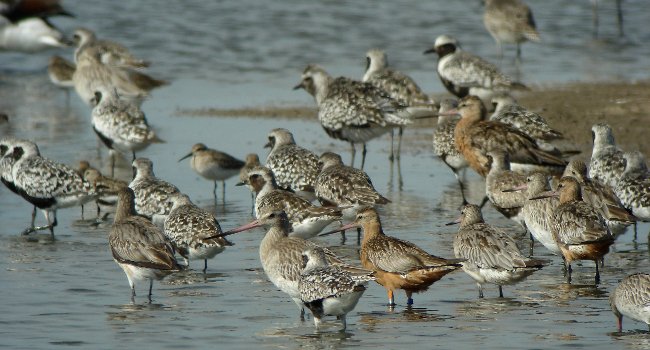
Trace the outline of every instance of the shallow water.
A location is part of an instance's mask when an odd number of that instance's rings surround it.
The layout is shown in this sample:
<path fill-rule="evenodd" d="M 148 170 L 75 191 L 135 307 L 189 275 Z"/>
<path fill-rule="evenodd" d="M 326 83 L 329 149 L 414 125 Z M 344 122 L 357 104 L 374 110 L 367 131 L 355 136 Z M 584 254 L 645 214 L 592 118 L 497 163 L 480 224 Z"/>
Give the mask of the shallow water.
<path fill-rule="evenodd" d="M 621 236 L 606 259 L 601 285 L 593 287 L 593 265 L 576 266 L 573 285 L 563 283 L 560 260 L 536 245 L 536 256 L 553 260 L 550 265 L 516 286 L 504 287 L 505 299 L 498 299 L 496 287 L 487 287 L 486 299 L 478 300 L 475 284 L 462 271 L 448 276 L 415 298 L 415 308 L 406 308 L 403 293 L 397 293 L 397 308 L 388 311 L 384 289 L 373 283 L 348 319 L 348 331 L 339 334 L 332 325 L 320 333 L 314 332 L 312 321 L 299 322 L 296 306 L 267 280 L 259 264 L 257 249 L 262 230 L 232 236 L 236 245 L 210 261 L 207 276 L 193 270 L 154 284 L 153 304 L 146 303 L 146 286 L 139 286 L 135 305 L 130 303 L 127 279 L 111 258 L 106 238 L 110 223 L 95 227 L 80 219 L 80 209 L 61 210 L 54 243 L 44 233 L 27 238 L 17 235 L 29 223 L 30 206 L 3 187 L 0 192 L 0 282 L 3 288 L 0 306 L 0 347 L 19 349 L 70 347 L 95 348 L 204 348 L 219 345 L 225 348 L 397 348 L 545 348 L 572 347 L 645 349 L 650 343 L 644 324 L 625 319 L 623 333 L 619 335 L 607 299 L 609 292 L 624 275 L 649 269 L 647 224 L 640 224 L 638 240 L 634 242 L 630 231 Z M 376 46 L 386 47 L 393 63 L 409 72 L 430 92 L 443 92 L 433 72 L 436 59 L 420 55 L 442 31 L 459 36 L 466 48 L 496 59 L 496 47 L 480 22 L 478 1 L 454 2 L 387 2 L 368 9 L 365 4 L 339 2 L 313 3 L 293 2 L 258 4 L 248 0 L 234 3 L 137 1 L 127 5 L 114 2 L 65 1 L 78 18 L 54 20 L 69 29 L 81 23 L 108 37 L 117 38 L 154 63 L 151 71 L 174 82 L 157 92 L 142 107 L 166 143 L 153 146 L 139 154 L 154 160 L 156 175 L 176 184 L 198 204 L 214 211 L 224 229 L 249 221 L 250 193 L 228 181 L 226 203 L 212 204 L 210 184 L 193 173 L 186 162 L 176 162 L 198 141 L 240 157 L 252 151 L 264 156 L 265 134 L 275 126 L 293 130 L 298 143 L 319 153 L 331 149 L 349 159 L 347 144 L 328 139 L 315 120 L 228 117 L 220 118 L 192 117 L 176 113 L 180 110 L 207 107 L 231 108 L 274 105 L 314 105 L 305 91 L 290 91 L 305 63 L 320 62 L 335 74 L 361 75 L 365 49 Z M 613 13 L 606 3 L 601 10 L 602 40 L 592 41 L 589 1 L 573 2 L 560 9 L 561 1 L 531 1 L 545 43 L 524 46 L 523 78 L 526 82 L 546 84 L 575 80 L 634 79 L 644 77 L 650 30 L 640 19 L 650 6 L 642 1 L 625 1 L 627 38 L 617 43 Z M 369 143 L 367 170 L 376 185 L 393 203 L 380 212 L 387 233 L 416 243 L 437 256 L 452 257 L 451 241 L 456 228 L 443 226 L 457 216 L 460 199 L 454 176 L 429 152 L 429 129 L 407 129 L 401 165 L 403 186 L 400 191 L 397 171 L 391 173 L 388 161 L 389 138 L 385 137 Z M 0 125 L 0 132 L 36 140 L 45 156 L 71 165 L 84 158 L 106 169 L 108 163 L 104 147 L 98 145 L 89 123 L 90 110 L 73 94 L 67 103 L 63 92 L 49 85 L 43 68 L 48 55 L 0 55 L 0 109 L 10 116 L 10 125 Z M 351 238 L 342 246 L 337 235 L 319 241 L 356 262 L 356 243 Z M 484 212 L 487 221 L 519 236 L 522 248 L 528 243 L 514 225 L 490 208 Z M 472 202 L 481 200 L 482 183 L 475 175 L 468 173 Z M 131 172 L 126 161 L 120 163 L 119 175 L 126 180 Z"/>

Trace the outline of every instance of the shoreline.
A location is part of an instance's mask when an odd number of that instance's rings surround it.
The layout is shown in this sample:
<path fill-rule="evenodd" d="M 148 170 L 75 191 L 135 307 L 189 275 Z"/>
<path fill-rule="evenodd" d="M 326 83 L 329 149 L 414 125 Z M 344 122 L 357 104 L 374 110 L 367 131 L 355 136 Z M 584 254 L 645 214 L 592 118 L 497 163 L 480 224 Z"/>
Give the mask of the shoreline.
<path fill-rule="evenodd" d="M 529 109 L 537 112 L 545 118 L 551 126 L 564 134 L 566 142 L 582 151 L 582 157 L 589 158 L 591 153 L 591 125 L 602 122 L 611 125 L 618 146 L 627 151 L 639 150 L 646 155 L 650 154 L 650 142 L 644 142 L 646 134 L 650 135 L 650 79 L 631 82 L 620 81 L 614 82 L 576 82 L 559 85 L 534 87 L 527 91 L 514 94 L 519 103 Z M 280 118 L 289 119 L 307 119 L 316 118 L 317 110 L 315 106 L 252 106 L 232 109 L 211 108 L 189 109 L 179 109 L 175 114 L 179 116 L 218 117 Z M 436 123 L 436 118 L 415 121 L 416 126 L 433 128 Z M 451 97 L 447 94 L 432 94 L 437 99 Z M 416 134 L 422 136 L 422 132 Z"/>

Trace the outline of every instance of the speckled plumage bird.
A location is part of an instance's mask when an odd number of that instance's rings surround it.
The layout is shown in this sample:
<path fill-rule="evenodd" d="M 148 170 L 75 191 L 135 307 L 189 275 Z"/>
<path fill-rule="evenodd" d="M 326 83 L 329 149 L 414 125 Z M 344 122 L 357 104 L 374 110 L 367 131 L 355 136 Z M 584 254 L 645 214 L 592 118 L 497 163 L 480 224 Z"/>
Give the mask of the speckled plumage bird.
<path fill-rule="evenodd" d="M 330 206 L 344 208 L 342 212 L 345 218 L 351 218 L 355 217 L 358 210 L 364 207 L 385 204 L 391 202 L 376 191 L 368 175 L 361 170 L 350 167 L 343 164 L 340 156 L 331 152 L 326 152 L 319 158 L 324 167 L 316 180 L 316 196 L 323 206 Z"/>
<path fill-rule="evenodd" d="M 114 176 L 115 158 L 114 150 L 123 154 L 131 154 L 134 161 L 136 157 L 136 152 L 141 151 L 153 143 L 159 143 L 163 142 L 156 134 L 149 125 L 143 112 L 137 104 L 123 100 L 116 94 L 115 90 L 111 91 L 95 91 L 94 103 L 96 104 L 92 111 L 92 121 L 93 129 L 99 138 L 110 150 L 111 164 L 111 176 Z"/>
<path fill-rule="evenodd" d="M 483 17 L 483 21 L 486 28 L 496 42 L 501 56 L 503 55 L 502 43 L 517 45 L 517 58 L 519 59 L 521 55 L 521 51 L 520 44 L 526 41 L 532 41 L 536 42 L 540 41 L 540 36 L 537 30 L 531 9 L 522 0 L 485 0 L 485 11 Z"/>
<path fill-rule="evenodd" d="M 520 130 L 539 142 L 540 140 L 547 141 L 559 140 L 564 138 L 562 133 L 550 127 L 545 119 L 537 113 L 533 112 L 518 104 L 514 98 L 507 94 L 497 94 L 492 99 L 492 103 L 495 109 L 489 119 L 493 121 L 499 121 L 503 123 L 508 124 Z"/>
<path fill-rule="evenodd" d="M 54 236 L 54 228 L 57 224 L 56 211 L 61 208 L 66 208 L 84 204 L 96 198 L 97 194 L 93 190 L 88 182 L 84 181 L 73 169 L 66 165 L 48 159 L 41 156 L 37 145 L 31 142 L 23 142 L 15 145 L 12 152 L 4 157 L 13 157 L 15 162 L 12 168 L 13 183 L 18 193 L 27 201 L 42 210 L 47 221 L 47 225 L 39 227 L 30 227 L 21 234 L 28 234 L 35 231 L 49 229 L 52 236 Z"/>
<path fill-rule="evenodd" d="M 254 153 L 246 155 L 244 166 L 240 169 L 239 178 L 240 182 L 236 185 L 246 185 L 248 178 L 248 172 L 254 168 L 261 165 L 260 160 L 258 155 Z M 251 190 L 251 215 L 254 215 L 255 211 L 255 193 L 252 188 L 248 186 L 249 190 Z"/>
<path fill-rule="evenodd" d="M 643 154 L 638 152 L 628 152 L 624 153 L 625 169 L 622 176 L 618 181 L 615 190 L 624 206 L 630 210 L 635 217 L 642 220 L 650 220 L 650 179 L 647 166 Z"/>
<path fill-rule="evenodd" d="M 335 316 L 341 321 L 344 331 L 347 325 L 346 315 L 354 309 L 366 289 L 367 282 L 375 280 L 374 274 L 370 272 L 360 273 L 352 273 L 336 266 L 331 266 L 327 261 L 326 254 L 322 248 L 313 248 L 303 252 L 303 269 L 300 275 L 299 282 L 300 297 L 305 306 L 311 311 L 314 318 L 314 324 L 318 330 L 322 319 L 326 315 Z"/>
<path fill-rule="evenodd" d="M 164 222 L 164 233 L 172 242 L 181 256 L 185 259 L 186 266 L 189 266 L 189 260 L 203 260 L 204 264 L 203 269 L 204 274 L 207 270 L 207 260 L 212 258 L 234 244 L 224 238 L 215 236 L 222 233 L 221 227 L 215 217 L 209 212 L 196 206 L 187 195 L 177 193 L 169 197 L 172 204 L 171 210 Z"/>
<path fill-rule="evenodd" d="M 622 177 L 625 167 L 625 163 L 623 155 L 623 151 L 616 146 L 614 136 L 611 127 L 603 123 L 599 123 L 592 126 L 593 149 L 589 166 L 589 177 L 597 180 L 614 188 L 617 184 L 617 180 Z"/>
<path fill-rule="evenodd" d="M 153 280 L 159 280 L 172 273 L 181 270 L 174 256 L 174 249 L 171 242 L 167 239 L 160 229 L 145 218 L 136 214 L 134 206 L 134 192 L 128 188 L 123 188 L 118 194 L 118 204 L 114 222 L 111 228 L 108 239 L 112 255 L 116 263 L 124 270 L 131 288 L 131 298 L 133 302 L 135 295 L 135 283 L 139 280 L 149 280 L 149 302 L 151 300 Z"/>
<path fill-rule="evenodd" d="M 356 153 L 354 144 L 363 143 L 361 169 L 365 165 L 366 143 L 370 140 L 386 133 L 397 127 L 401 127 L 411 123 L 412 111 L 404 104 L 391 98 L 386 92 L 369 83 L 352 80 L 344 77 L 332 78 L 321 66 L 310 64 L 304 70 L 301 81 L 295 88 L 303 88 L 313 96 L 318 106 L 318 118 L 325 131 L 330 137 L 350 142 L 352 146 L 352 161 Z"/>
<path fill-rule="evenodd" d="M 291 192 L 278 188 L 272 171 L 266 167 L 258 166 L 247 173 L 249 177 L 246 182 L 256 194 L 255 207 L 255 214 L 258 219 L 271 212 L 284 211 L 288 217 L 292 229 L 289 235 L 306 239 L 316 236 L 319 233 L 328 225 L 335 221 L 340 221 L 342 216 L 341 209 L 334 207 L 319 207 L 312 204 L 305 199 Z"/>
<path fill-rule="evenodd" d="M 554 155 L 540 149 L 535 140 L 519 130 L 509 125 L 499 122 L 485 120 L 485 108 L 479 98 L 475 96 L 470 96 L 462 98 L 457 109 L 462 118 L 456 126 L 454 133 L 456 147 L 465 158 L 473 169 L 482 176 L 486 176 L 488 171 L 486 153 L 492 150 L 499 149 L 509 154 L 511 163 L 524 164 L 529 165 L 563 169 L 567 162 Z"/>
<path fill-rule="evenodd" d="M 299 284 L 300 275 L 303 270 L 302 252 L 319 247 L 316 243 L 299 238 L 289 236 L 290 226 L 289 220 L 284 212 L 270 212 L 250 223 L 228 231 L 221 235 L 224 236 L 248 230 L 265 225 L 268 229 L 260 244 L 259 251 L 262 266 L 269 280 L 279 289 L 290 296 L 301 311 L 301 317 L 305 316 L 303 303 L 300 297 Z M 343 269 L 358 272 L 370 272 L 347 264 L 326 248 L 323 248 L 329 265 L 341 266 Z"/>
<path fill-rule="evenodd" d="M 12 137 L 3 137 L 0 141 L 0 181 L 12 192 L 20 196 L 20 194 L 14 183 L 13 174 L 13 166 L 16 162 L 16 159 L 11 155 L 14 147 L 31 143 L 31 141 L 19 139 Z M 35 205 L 32 210 L 30 227 L 34 227 L 35 223 L 37 208 Z"/>
<path fill-rule="evenodd" d="M 650 275 L 643 273 L 637 273 L 628 276 L 622 280 L 610 294 L 609 301 L 613 312 L 617 318 L 618 324 L 618 331 L 622 333 L 622 322 L 623 316 L 645 323 L 650 331 Z"/>
<path fill-rule="evenodd" d="M 87 28 L 77 28 L 73 35 L 73 39 L 76 45 L 74 56 L 77 63 L 84 55 L 96 55 L 102 64 L 111 65 L 121 67 L 141 68 L 149 66 L 150 62 L 134 57 L 126 47 L 116 42 L 107 40 L 101 40 L 97 39 L 96 34 L 91 30 Z"/>
<path fill-rule="evenodd" d="M 461 268 L 460 259 L 444 259 L 430 254 L 412 243 L 389 236 L 384 234 L 379 216 L 374 208 L 367 208 L 362 210 L 357 214 L 354 222 L 343 226 L 338 230 L 344 230 L 359 227 L 363 229 L 363 239 L 361 245 L 360 258 L 363 267 L 375 272 L 376 281 L 386 289 L 388 296 L 388 306 L 395 306 L 394 291 L 400 288 L 406 292 L 408 306 L 413 304 L 412 294 L 425 291 L 434 283 L 449 273 Z"/>
<path fill-rule="evenodd" d="M 526 89 L 525 85 L 514 81 L 509 77 L 500 72 L 496 66 L 480 57 L 469 53 L 460 49 L 460 45 L 456 39 L 447 35 L 441 35 L 435 39 L 434 47 L 424 52 L 426 54 L 435 52 L 438 56 L 438 60 L 437 71 L 442 83 L 449 92 L 460 98 L 470 95 L 476 95 L 488 101 L 490 96 L 497 92 L 509 91 L 515 89 Z"/>
<path fill-rule="evenodd" d="M 269 142 L 264 146 L 271 149 L 266 159 L 265 166 L 272 170 L 276 179 L 277 183 L 280 188 L 293 191 L 297 194 L 310 201 L 315 199 L 314 189 L 314 185 L 316 178 L 320 172 L 321 168 L 318 158 L 314 153 L 304 148 L 297 145 L 291 132 L 285 129 L 279 128 L 271 130 L 268 136 Z"/>
<path fill-rule="evenodd" d="M 525 279 L 537 270 L 541 269 L 547 262 L 541 260 L 525 258 L 517 246 L 515 240 L 504 232 L 484 222 L 479 206 L 469 204 L 462 207 L 460 219 L 453 223 L 460 223 L 460 228 L 453 241 L 454 253 L 457 258 L 464 259 L 462 266 L 463 270 L 476 281 L 479 291 L 479 298 L 483 298 L 483 284 L 490 283 L 498 285 L 499 289 L 499 297 L 503 297 L 502 286 L 515 284 Z"/>
<path fill-rule="evenodd" d="M 72 79 L 76 66 L 74 63 L 69 61 L 64 58 L 57 55 L 55 55 L 49 58 L 48 65 L 48 75 L 52 83 L 57 86 L 66 89 L 66 92 L 69 92 L 68 88 L 74 87 L 74 83 Z"/>
<path fill-rule="evenodd" d="M 146 158 L 136 158 L 132 164 L 135 170 L 135 176 L 129 185 L 135 194 L 135 209 L 137 213 L 151 219 L 153 223 L 162 227 L 165 219 L 171 211 L 173 205 L 170 199 L 173 195 L 179 194 L 180 190 L 172 184 L 166 181 L 157 178 L 154 174 L 152 161 Z"/>
<path fill-rule="evenodd" d="M 179 159 L 179 162 L 187 158 L 191 157 L 190 166 L 194 171 L 204 178 L 214 182 L 213 192 L 215 201 L 217 200 L 217 182 L 221 180 L 222 188 L 222 200 L 225 200 L 225 180 L 239 174 L 241 169 L 246 163 L 226 153 L 209 148 L 204 143 L 198 143 L 193 145 L 190 153 Z"/>
<path fill-rule="evenodd" d="M 460 187 L 463 200 L 463 205 L 467 203 L 464 191 L 465 187 L 459 175 L 459 171 L 466 169 L 469 165 L 461 153 L 456 149 L 454 136 L 454 132 L 456 125 L 460 119 L 457 115 L 446 115 L 447 112 L 457 107 L 457 102 L 450 99 L 445 99 L 440 102 L 438 122 L 436 127 L 433 132 L 433 151 L 435 155 L 453 171 L 454 175 L 458 182 Z"/>
<path fill-rule="evenodd" d="M 437 108 L 434 100 L 423 92 L 416 82 L 409 76 L 389 66 L 387 56 L 385 52 L 379 49 L 371 49 L 366 54 L 366 71 L 361 81 L 370 83 L 376 87 L 388 93 L 391 98 L 401 102 L 406 105 L 413 107 L 421 107 L 421 115 L 434 115 Z M 398 147 L 396 153 L 393 151 L 392 132 L 391 133 L 391 159 L 400 157 L 403 131 L 403 127 L 399 127 Z"/>
<path fill-rule="evenodd" d="M 561 252 L 567 268 L 567 282 L 571 283 L 572 273 L 571 262 L 579 260 L 593 260 L 596 266 L 595 284 L 600 283 L 599 263 L 609 251 L 609 247 L 613 244 L 615 239 L 604 220 L 591 205 L 582 200 L 580 183 L 574 177 L 563 177 L 560 182 L 554 194 L 560 197 L 559 205 L 553 213 L 553 232 L 554 238 Z M 538 197 L 546 197 L 546 194 Z"/>

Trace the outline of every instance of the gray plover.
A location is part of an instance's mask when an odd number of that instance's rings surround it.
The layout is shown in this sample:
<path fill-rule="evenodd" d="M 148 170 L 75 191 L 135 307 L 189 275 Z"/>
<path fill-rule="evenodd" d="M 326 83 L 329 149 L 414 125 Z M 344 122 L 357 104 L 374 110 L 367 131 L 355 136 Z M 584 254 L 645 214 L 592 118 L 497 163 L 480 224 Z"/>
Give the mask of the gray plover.
<path fill-rule="evenodd" d="M 131 75 L 129 70 L 114 66 L 102 63 L 98 55 L 93 53 L 94 49 L 88 49 L 89 52 L 78 57 L 76 62 L 77 66 L 73 75 L 73 79 L 75 90 L 85 104 L 92 106 L 96 91 L 116 91 L 121 99 L 128 100 L 139 105 L 149 94 L 149 90 L 142 88 L 132 80 Z"/>
<path fill-rule="evenodd" d="M 290 296 L 301 311 L 301 318 L 304 317 L 304 310 L 303 303 L 300 298 L 299 281 L 302 270 L 302 251 L 320 247 L 315 243 L 300 238 L 289 236 L 290 224 L 288 218 L 284 212 L 270 212 L 247 224 L 223 233 L 224 236 L 263 226 L 269 227 L 260 244 L 259 251 L 262 267 L 270 281 L 279 289 Z M 364 270 L 346 264 L 327 249 L 323 247 L 329 264 L 339 266 L 347 270 L 358 271 Z"/>
<path fill-rule="evenodd" d="M 131 290 L 131 298 L 133 302 L 136 295 L 135 288 L 135 283 L 140 280 L 149 280 L 149 289 L 148 298 L 151 303 L 153 280 L 159 280 L 172 273 L 181 270 L 174 256 L 174 249 L 171 243 L 158 227 L 145 218 L 136 214 L 134 206 L 134 192 L 128 188 L 123 188 L 118 195 L 118 204 L 114 221 L 108 237 L 109 244 L 113 258 L 126 274 Z"/>
<path fill-rule="evenodd" d="M 589 166 L 589 177 L 615 188 L 617 184 L 617 180 L 621 178 L 625 168 L 625 164 L 623 155 L 623 151 L 616 146 L 614 136 L 610 126 L 603 123 L 599 123 L 592 126 L 593 149 Z"/>
<path fill-rule="evenodd" d="M 371 84 L 352 80 L 344 77 L 332 78 L 321 66 L 310 64 L 304 70 L 301 81 L 294 89 L 303 88 L 313 96 L 318 106 L 318 118 L 325 131 L 330 137 L 350 142 L 352 147 L 352 164 L 354 164 L 355 144 L 363 143 L 361 170 L 365 163 L 366 143 L 370 140 L 391 131 L 395 128 L 411 124 L 412 111 L 404 104 L 391 98 L 387 93 Z"/>
<path fill-rule="evenodd" d="M 593 206 L 599 214 L 605 219 L 608 226 L 613 234 L 617 235 L 623 232 L 627 226 L 632 225 L 636 221 L 635 217 L 631 215 L 610 186 L 603 184 L 597 180 L 590 179 L 587 174 L 588 170 L 586 165 L 583 161 L 577 160 L 571 160 L 565 169 L 563 176 L 570 176 L 576 178 L 580 184 L 582 199 L 587 203 Z"/>
<path fill-rule="evenodd" d="M 454 256 L 466 260 L 462 262 L 462 269 L 477 282 L 479 293 L 479 298 L 483 298 L 483 284 L 488 283 L 499 285 L 499 297 L 503 297 L 502 286 L 515 284 L 525 279 L 537 270 L 541 269 L 547 262 L 535 259 L 525 258 L 517 246 L 515 240 L 503 231 L 484 222 L 480 208 L 475 205 L 469 204 L 462 208 L 460 218 L 451 224 L 460 223 L 460 228 L 453 241 Z"/>
<path fill-rule="evenodd" d="M 173 195 L 181 193 L 179 189 L 171 183 L 157 178 L 154 174 L 152 161 L 146 158 L 138 158 L 133 161 L 132 165 L 135 170 L 135 176 L 129 186 L 135 192 L 135 209 L 137 213 L 151 219 L 153 223 L 162 227 L 164 224 L 164 220 L 170 213 L 173 205 L 170 199 Z"/>
<path fill-rule="evenodd" d="M 509 77 L 500 72 L 496 66 L 480 57 L 461 50 L 457 40 L 447 35 L 442 35 L 435 39 L 434 47 L 424 52 L 426 54 L 435 52 L 438 56 L 438 60 L 437 71 L 442 83 L 449 92 L 460 98 L 470 95 L 476 95 L 485 100 L 489 101 L 489 97 L 495 92 L 509 91 L 515 89 L 526 89 L 525 85 L 514 81 Z"/>
<path fill-rule="evenodd" d="M 622 323 L 623 315 L 635 320 L 646 323 L 650 331 L 650 275 L 643 273 L 637 273 L 628 276 L 622 280 L 610 294 L 609 300 L 611 308 L 617 319 L 618 323 L 618 331 L 622 333 Z"/>
<path fill-rule="evenodd" d="M 580 183 L 574 177 L 563 177 L 554 193 L 560 197 L 560 203 L 554 212 L 553 234 L 567 268 L 567 282 L 571 283 L 572 273 L 571 262 L 579 260 L 589 260 L 594 261 L 596 267 L 595 284 L 600 283 L 599 263 L 609 251 L 609 247 L 614 243 L 615 238 L 611 233 L 605 221 L 595 210 L 592 206 L 582 200 Z M 544 194 L 534 198 L 545 197 L 553 194 Z"/>
<path fill-rule="evenodd" d="M 389 67 L 386 53 L 379 49 L 371 49 L 366 54 L 366 70 L 362 80 L 364 82 L 368 82 L 378 88 L 387 92 L 390 97 L 407 105 L 413 107 L 420 107 L 423 114 L 435 115 L 437 107 L 432 98 L 425 94 L 413 79 L 409 76 L 399 71 Z M 400 158 L 403 127 L 399 127 L 398 144 L 396 158 Z M 393 147 L 393 134 L 391 131 L 391 159 L 395 158 Z"/>
<path fill-rule="evenodd" d="M 299 287 L 300 297 L 305 306 L 310 310 L 314 318 L 314 326 L 318 329 L 324 316 L 335 316 L 342 322 L 342 330 L 346 330 L 346 315 L 354 309 L 366 289 L 367 282 L 376 280 L 372 272 L 355 274 L 335 266 L 329 265 L 323 248 L 313 248 L 302 252 L 303 268 L 299 280 Z"/>
<path fill-rule="evenodd" d="M 153 143 L 159 143 L 163 142 L 156 134 L 149 125 L 143 112 L 137 104 L 125 100 L 121 100 L 114 90 L 110 91 L 95 91 L 94 98 L 95 106 L 91 112 L 93 129 L 99 138 L 110 149 L 111 165 L 111 176 L 114 176 L 115 158 L 113 151 L 132 155 L 132 160 L 136 159 L 136 152 L 141 151 Z"/>
<path fill-rule="evenodd" d="M 222 200 L 225 201 L 225 180 L 239 174 L 241 169 L 246 164 L 242 161 L 226 153 L 209 148 L 204 143 L 198 143 L 192 146 L 191 152 L 179 159 L 179 162 L 187 158 L 191 157 L 190 167 L 201 176 L 206 179 L 213 181 L 214 185 L 213 191 L 215 202 L 217 199 L 217 182 L 221 180 L 222 188 Z"/>
<path fill-rule="evenodd" d="M 248 180 L 248 172 L 254 168 L 261 165 L 260 160 L 258 155 L 254 153 L 246 155 L 244 166 L 240 169 L 239 178 L 240 182 L 236 185 L 246 185 Z M 251 190 L 251 215 L 255 215 L 255 193 L 252 188 L 253 187 L 248 186 L 249 190 Z"/>
<path fill-rule="evenodd" d="M 384 234 L 379 216 L 374 208 L 365 208 L 357 214 L 354 222 L 343 226 L 336 231 L 354 228 L 363 228 L 363 240 L 361 244 L 360 258 L 362 266 L 367 269 L 375 272 L 376 282 L 383 286 L 387 291 L 389 307 L 395 306 L 394 291 L 400 289 L 405 291 L 407 298 L 407 305 L 413 305 L 412 294 L 425 291 L 434 283 L 449 273 L 461 268 L 460 259 L 445 259 L 432 255 L 410 242 L 398 239 Z"/>
<path fill-rule="evenodd" d="M 320 172 L 321 166 L 317 155 L 310 151 L 297 145 L 291 132 L 285 129 L 280 128 L 271 130 L 268 136 L 268 143 L 264 146 L 271 149 L 266 159 L 265 166 L 272 170 L 278 185 L 281 188 L 293 191 L 297 194 L 311 201 L 315 199 L 314 189 L 314 185 L 316 178 Z"/>
<path fill-rule="evenodd" d="M 57 224 L 56 211 L 61 208 L 66 208 L 81 205 L 95 199 L 97 195 L 91 188 L 90 184 L 84 181 L 75 170 L 63 164 L 41 157 L 37 145 L 31 142 L 24 142 L 14 146 L 12 153 L 4 156 L 14 157 L 15 162 L 12 168 L 13 182 L 19 194 L 30 203 L 42 210 L 47 221 L 47 225 L 39 227 L 29 227 L 21 234 L 28 234 L 35 231 L 49 229 L 52 236 L 54 236 L 54 228 Z"/>
<path fill-rule="evenodd" d="M 320 160 L 323 165 L 323 169 L 316 179 L 315 188 L 317 197 L 323 206 L 330 206 L 342 208 L 344 217 L 350 219 L 355 217 L 358 210 L 363 207 L 386 204 L 390 202 L 389 200 L 376 191 L 368 175 L 361 170 L 344 165 L 339 155 L 331 152 L 326 152 L 321 155 Z"/>
<path fill-rule="evenodd" d="M 509 125 L 499 122 L 485 120 L 485 107 L 478 97 L 469 95 L 459 101 L 458 110 L 462 118 L 456 126 L 454 133 L 455 144 L 460 153 L 464 156 L 471 168 L 482 176 L 486 176 L 488 171 L 486 153 L 498 148 L 509 154 L 511 163 L 523 164 L 536 166 L 553 167 L 563 169 L 566 164 L 564 160 L 539 148 L 535 140 L 519 130 Z"/>
<path fill-rule="evenodd" d="M 522 208 L 522 215 L 527 229 L 530 233 L 530 255 L 533 255 L 534 240 L 538 241 L 546 248 L 554 254 L 562 255 L 553 235 L 553 214 L 555 210 L 559 205 L 559 199 L 553 196 L 536 199 L 550 191 L 548 184 L 547 174 L 536 172 L 529 175 L 526 179 L 526 183 L 503 191 L 523 191 L 527 198 Z"/>
<path fill-rule="evenodd" d="M 493 121 L 498 121 L 512 126 L 522 131 L 539 142 L 540 140 L 547 141 L 558 140 L 564 138 L 562 133 L 550 127 L 545 119 L 540 115 L 525 108 L 517 103 L 515 99 L 508 94 L 497 94 L 491 100 L 495 110 L 489 119 Z"/>
<path fill-rule="evenodd" d="M 626 165 L 625 170 L 622 176 L 618 181 L 615 190 L 625 207 L 629 209 L 636 218 L 643 220 L 650 220 L 650 178 L 643 154 L 638 152 L 628 152 L 624 153 L 624 157 Z"/>
<path fill-rule="evenodd" d="M 74 53 L 75 61 L 79 60 L 81 56 L 86 54 L 93 55 L 97 55 L 102 63 L 117 66 L 122 66 L 136 68 L 148 67 L 150 63 L 141 59 L 134 57 L 127 48 L 117 42 L 106 40 L 101 40 L 97 39 L 96 35 L 92 30 L 85 28 L 79 28 L 74 31 L 73 40 L 77 46 Z"/>
<path fill-rule="evenodd" d="M 188 268 L 190 260 L 204 260 L 203 272 L 205 273 L 207 269 L 207 260 L 212 258 L 234 244 L 224 238 L 215 236 L 222 233 L 221 227 L 215 217 L 209 212 L 196 206 L 187 195 L 177 193 L 169 197 L 172 204 L 172 208 L 170 213 L 164 221 L 164 233 L 174 244 L 178 251 L 183 257 Z"/>
<path fill-rule="evenodd" d="M 328 225 L 335 221 L 340 221 L 342 214 L 340 209 L 336 208 L 315 206 L 305 199 L 291 192 L 278 188 L 273 174 L 271 170 L 265 167 L 259 166 L 248 172 L 249 177 L 245 183 L 256 193 L 255 206 L 255 216 L 259 218 L 270 212 L 283 211 L 287 214 L 292 229 L 289 235 L 307 239 L 315 236 L 319 233 Z"/>
<path fill-rule="evenodd" d="M 454 132 L 456 125 L 460 119 L 458 116 L 446 115 L 447 112 L 457 107 L 457 101 L 450 99 L 445 99 L 440 102 L 439 115 L 437 125 L 433 132 L 433 153 L 441 159 L 452 171 L 459 184 L 463 201 L 463 205 L 467 203 L 465 195 L 465 187 L 459 174 L 459 171 L 466 169 L 468 164 L 464 157 L 456 148 L 454 138 Z"/>
<path fill-rule="evenodd" d="M 18 195 L 20 194 L 14 183 L 12 170 L 16 161 L 11 154 L 15 146 L 20 146 L 22 142 L 30 143 L 30 141 L 18 139 L 11 137 L 5 137 L 0 140 L 0 180 L 9 190 Z M 31 226 L 34 228 L 37 208 L 35 205 L 32 210 L 31 221 Z"/>
<path fill-rule="evenodd" d="M 502 44 L 516 44 L 517 48 L 517 58 L 521 58 L 521 51 L 520 44 L 526 41 L 532 41 L 536 42 L 540 41 L 540 36 L 536 28 L 532 12 L 529 7 L 521 0 L 485 0 L 485 11 L 483 17 L 483 21 L 486 28 L 496 42 L 499 50 L 500 58 L 503 54 Z"/>

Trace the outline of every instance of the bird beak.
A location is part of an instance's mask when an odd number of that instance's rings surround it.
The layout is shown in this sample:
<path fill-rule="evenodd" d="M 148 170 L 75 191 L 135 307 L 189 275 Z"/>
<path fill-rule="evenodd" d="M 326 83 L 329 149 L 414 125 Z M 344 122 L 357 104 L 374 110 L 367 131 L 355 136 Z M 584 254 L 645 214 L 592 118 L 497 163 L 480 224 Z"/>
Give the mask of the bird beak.
<path fill-rule="evenodd" d="M 243 186 L 247 184 L 244 182 L 237 182 L 239 183 L 235 184 L 235 186 Z"/>
<path fill-rule="evenodd" d="M 445 112 L 439 113 L 440 116 L 459 116 L 460 114 L 458 109 L 456 108 L 454 108 Z"/>
<path fill-rule="evenodd" d="M 514 192 L 527 190 L 528 186 L 525 184 L 524 184 L 508 189 L 502 190 L 502 192 Z"/>
<path fill-rule="evenodd" d="M 301 81 L 300 83 L 293 87 L 293 90 L 297 90 L 303 88 L 304 88 L 303 82 Z"/>
<path fill-rule="evenodd" d="M 457 219 L 451 222 L 445 224 L 446 226 L 450 226 L 454 225 L 459 224 L 461 223 L 462 217 L 458 217 Z"/>
<path fill-rule="evenodd" d="M 352 228 L 356 228 L 359 227 L 358 223 L 354 222 L 347 224 L 342 226 L 335 230 L 334 230 L 319 234 L 318 236 L 324 236 L 329 235 L 347 230 Z"/>
<path fill-rule="evenodd" d="M 254 221 L 236 228 L 230 230 L 217 235 L 212 236 L 205 239 L 209 239 L 228 236 L 233 234 L 252 229 L 258 227 L 262 226 L 262 223 L 258 220 L 254 220 Z"/>
<path fill-rule="evenodd" d="M 427 50 L 423 52 L 423 54 L 427 54 L 436 53 L 436 49 L 432 47 L 433 48 L 427 49 Z"/>
<path fill-rule="evenodd" d="M 546 191 L 548 192 L 543 192 L 538 194 L 537 196 L 528 199 L 530 200 L 534 200 L 547 198 L 554 197 L 559 197 L 559 193 L 556 191 Z"/>
<path fill-rule="evenodd" d="M 186 155 L 177 161 L 180 162 L 185 159 L 193 155 L 192 154 L 190 151 L 190 153 Z"/>
<path fill-rule="evenodd" d="M 272 144 L 270 141 L 264 145 L 264 148 L 272 148 Z"/>

